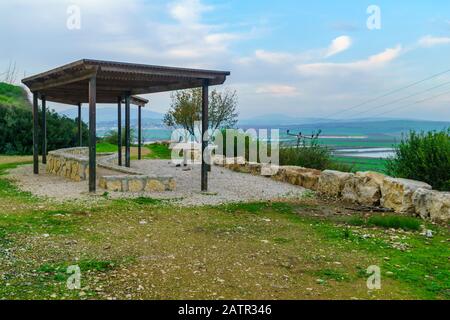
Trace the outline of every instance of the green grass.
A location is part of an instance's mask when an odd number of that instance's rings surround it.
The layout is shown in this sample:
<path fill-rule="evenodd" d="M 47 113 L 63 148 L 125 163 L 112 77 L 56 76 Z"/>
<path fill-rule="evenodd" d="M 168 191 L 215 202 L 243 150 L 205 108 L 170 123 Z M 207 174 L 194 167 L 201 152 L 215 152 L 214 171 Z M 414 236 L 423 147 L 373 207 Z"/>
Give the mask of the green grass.
<path fill-rule="evenodd" d="M 372 226 L 376 226 L 386 228 L 400 229 L 407 230 L 420 230 L 420 228 L 422 221 L 416 218 L 411 217 L 399 216 L 390 215 L 388 216 L 373 216 L 368 219 L 367 225 Z"/>
<path fill-rule="evenodd" d="M 378 227 L 389 229 L 401 229 L 407 231 L 416 231 L 420 230 L 423 221 L 413 217 L 394 215 L 388 215 L 384 216 L 380 215 L 376 215 L 365 219 L 361 217 L 351 217 L 348 219 L 344 219 L 344 222 L 350 225 L 355 226 Z"/>
<path fill-rule="evenodd" d="M 310 223 L 316 232 L 322 236 L 324 240 L 332 244 L 339 243 L 339 247 L 343 250 L 356 250 L 366 252 L 366 254 L 379 257 L 382 277 L 396 280 L 405 285 L 421 299 L 450 299 L 450 270 L 448 266 L 448 231 L 444 228 L 438 228 L 433 238 L 427 238 L 416 232 L 405 237 L 399 241 L 406 244 L 410 248 L 404 251 L 397 249 L 392 246 L 388 235 L 381 231 L 374 230 L 370 231 L 363 229 L 363 233 L 373 235 L 369 237 L 363 237 L 360 231 L 350 229 L 329 221 L 319 221 L 308 218 L 298 218 L 304 223 Z M 365 269 L 358 265 L 358 269 Z"/>
<path fill-rule="evenodd" d="M 349 157 L 332 157 L 337 162 L 352 166 L 355 171 L 374 171 L 384 173 L 385 171 L 386 160 L 379 158 L 369 158 Z"/>
<path fill-rule="evenodd" d="M 156 144 L 152 144 L 145 146 L 150 150 L 150 154 L 146 155 L 145 158 L 148 159 L 171 159 L 171 150 L 170 150 L 168 145 L 166 144 L 160 144 L 154 143 Z"/>
<path fill-rule="evenodd" d="M 315 275 L 323 280 L 332 280 L 340 282 L 343 281 L 348 281 L 350 280 L 349 276 L 345 273 L 339 270 L 333 269 L 325 269 L 314 272 Z"/>
<path fill-rule="evenodd" d="M 103 142 L 101 143 L 97 143 L 97 151 L 98 153 L 102 153 L 117 152 L 118 148 L 117 145 L 112 144 Z"/>
<path fill-rule="evenodd" d="M 69 276 L 66 272 L 68 265 L 78 265 L 82 272 L 82 284 L 91 288 L 84 290 L 87 298 L 106 298 L 93 291 L 98 286 L 110 287 L 109 296 L 121 292 L 129 293 L 128 286 L 139 287 L 132 279 L 147 281 L 142 298 L 187 298 L 184 288 L 188 286 L 199 293 L 195 297 L 210 297 L 202 294 L 205 282 L 213 292 L 220 292 L 226 297 L 271 298 L 265 292 L 275 293 L 287 298 L 306 297 L 301 288 L 312 287 L 321 294 L 320 298 L 348 298 L 354 296 L 363 297 L 367 292 L 365 287 L 366 269 L 370 264 L 379 265 L 382 271 L 382 289 L 379 298 L 391 297 L 391 289 L 396 290 L 395 298 L 450 299 L 450 271 L 448 267 L 448 230 L 411 217 L 395 216 L 352 217 L 343 221 L 341 216 L 311 216 L 311 211 L 320 213 L 321 208 L 311 196 L 298 202 L 261 202 L 182 208 L 151 198 L 104 200 L 90 205 L 73 202 L 54 204 L 20 191 L 2 177 L 1 173 L 18 164 L 0 164 L 0 262 L 7 261 L 12 265 L 6 267 L 0 282 L 0 298 L 14 299 L 67 298 L 79 299 L 78 292 L 68 292 L 64 282 Z M 433 238 L 423 237 L 417 230 L 421 223 L 433 230 Z M 262 284 L 262 288 L 269 288 L 273 285 L 289 285 L 288 289 L 272 291 L 254 287 L 255 283 Z M 216 275 L 225 280 L 225 285 L 213 281 Z M 400 250 L 393 245 L 400 242 L 405 245 L 406 250 Z M 12 260 L 7 253 L 10 247 L 15 254 Z M 289 276 L 289 281 L 276 279 L 285 275 Z M 184 266 L 193 260 L 192 269 Z M 358 295 L 353 291 L 359 287 Z"/>
<path fill-rule="evenodd" d="M 58 280 L 66 280 L 68 276 L 66 271 L 69 266 L 73 265 L 77 265 L 80 269 L 81 272 L 93 272 L 91 271 L 104 272 L 113 269 L 115 265 L 115 263 L 111 261 L 105 261 L 99 260 L 92 259 L 88 260 L 84 260 L 63 263 L 51 264 L 47 263 L 40 266 L 37 271 L 41 273 L 45 273 L 54 275 Z"/>

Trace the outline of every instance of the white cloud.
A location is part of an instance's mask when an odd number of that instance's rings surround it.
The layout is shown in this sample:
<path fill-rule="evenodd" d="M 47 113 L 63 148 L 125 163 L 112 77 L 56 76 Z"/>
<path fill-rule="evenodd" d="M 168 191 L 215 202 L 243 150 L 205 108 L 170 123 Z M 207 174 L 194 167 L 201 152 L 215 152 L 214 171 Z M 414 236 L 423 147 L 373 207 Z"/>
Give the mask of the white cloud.
<path fill-rule="evenodd" d="M 255 58 L 261 61 L 274 64 L 283 63 L 287 62 L 293 59 L 295 59 L 295 55 L 287 53 L 281 52 L 273 52 L 262 50 L 256 50 L 255 53 Z"/>
<path fill-rule="evenodd" d="M 298 63 L 314 59 L 322 59 L 330 57 L 349 49 L 352 43 L 352 39 L 348 36 L 341 36 L 334 39 L 331 43 L 328 48 L 311 50 L 301 53 L 293 53 L 277 51 L 270 51 L 259 49 L 255 51 L 253 56 L 240 58 L 236 62 L 243 64 L 248 64 L 252 62 L 259 61 L 271 64 Z"/>
<path fill-rule="evenodd" d="M 291 96 L 298 95 L 299 93 L 296 87 L 287 85 L 277 84 L 270 84 L 272 85 L 267 85 L 261 86 L 256 88 L 256 93 L 261 94 L 279 95 L 282 96 Z"/>
<path fill-rule="evenodd" d="M 450 37 L 436 37 L 429 35 L 422 37 L 418 42 L 419 46 L 424 47 L 431 47 L 435 46 L 440 45 L 450 44 Z"/>
<path fill-rule="evenodd" d="M 390 62 L 396 59 L 400 55 L 402 51 L 402 45 L 398 45 L 393 48 L 389 48 L 382 52 L 378 54 L 371 56 L 364 60 L 360 60 L 352 62 L 344 63 L 317 63 L 297 65 L 297 69 L 300 74 L 307 75 L 326 75 L 338 72 L 367 71 L 383 67 Z"/>
<path fill-rule="evenodd" d="M 187 24 L 193 24 L 197 23 L 200 19 L 203 12 L 211 11 L 213 7 L 204 5 L 198 0 L 180 0 L 169 4 L 169 12 L 172 17 L 182 23 Z"/>
<path fill-rule="evenodd" d="M 330 57 L 346 50 L 349 49 L 352 43 L 352 39 L 348 36 L 341 36 L 334 39 L 328 49 L 325 55 L 325 57 Z"/>

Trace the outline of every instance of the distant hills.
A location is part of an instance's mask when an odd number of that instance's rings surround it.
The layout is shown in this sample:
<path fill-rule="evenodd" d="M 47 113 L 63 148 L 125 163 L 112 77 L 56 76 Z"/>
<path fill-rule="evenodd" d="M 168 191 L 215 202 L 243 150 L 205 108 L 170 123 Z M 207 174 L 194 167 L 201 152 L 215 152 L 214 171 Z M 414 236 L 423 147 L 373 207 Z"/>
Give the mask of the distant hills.
<path fill-rule="evenodd" d="M 251 125 L 260 126 L 266 126 L 270 127 L 275 126 L 290 126 L 294 125 L 315 124 L 337 124 L 358 123 L 395 121 L 406 122 L 430 122 L 428 123 L 441 122 L 439 121 L 420 120 L 414 119 L 384 118 L 354 118 L 346 120 L 347 119 L 335 119 L 315 117 L 303 117 L 305 118 L 295 117 L 283 114 L 278 114 L 269 114 L 248 118 L 240 119 L 238 125 L 247 127 Z M 450 123 L 450 122 L 443 122 L 446 123 Z"/>

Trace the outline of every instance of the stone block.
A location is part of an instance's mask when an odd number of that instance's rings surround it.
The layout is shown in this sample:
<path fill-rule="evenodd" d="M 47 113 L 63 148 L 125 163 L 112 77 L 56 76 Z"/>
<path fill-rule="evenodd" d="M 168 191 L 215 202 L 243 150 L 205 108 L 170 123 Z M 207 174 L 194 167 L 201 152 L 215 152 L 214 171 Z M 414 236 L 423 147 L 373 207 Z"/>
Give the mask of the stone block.
<path fill-rule="evenodd" d="M 423 182 L 406 179 L 395 178 L 389 177 L 385 177 L 382 184 L 381 189 L 381 205 L 386 208 L 392 209 L 398 213 L 414 213 L 415 209 L 412 200 L 412 196 L 415 191 L 420 188 L 430 190 L 433 188 L 431 186 Z"/>
<path fill-rule="evenodd" d="M 450 219 L 450 192 L 443 192 L 435 191 L 427 189 L 419 188 L 413 193 L 412 197 L 412 201 L 414 208 L 415 213 L 424 219 L 429 219 L 433 221 L 437 221 L 448 222 Z"/>
<path fill-rule="evenodd" d="M 319 192 L 325 195 L 336 197 L 340 197 L 344 188 L 345 184 L 350 178 L 354 177 L 354 174 L 350 173 L 342 172 L 331 170 L 326 170 L 321 173 L 319 180 L 318 187 L 318 192 Z"/>

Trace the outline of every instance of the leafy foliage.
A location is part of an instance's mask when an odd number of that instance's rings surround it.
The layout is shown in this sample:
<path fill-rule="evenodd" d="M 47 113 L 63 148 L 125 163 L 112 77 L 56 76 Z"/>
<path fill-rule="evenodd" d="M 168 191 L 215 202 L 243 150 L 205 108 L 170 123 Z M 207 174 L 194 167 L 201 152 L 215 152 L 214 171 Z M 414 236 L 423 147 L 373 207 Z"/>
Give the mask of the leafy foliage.
<path fill-rule="evenodd" d="M 199 88 L 174 92 L 172 96 L 172 104 L 170 109 L 164 117 L 164 123 L 170 127 L 181 127 L 187 130 L 194 137 L 196 130 L 195 123 L 201 120 L 202 90 Z M 236 110 L 237 106 L 237 96 L 235 91 L 225 91 L 221 92 L 214 90 L 210 93 L 209 100 L 209 111 L 208 115 L 209 121 L 209 128 L 215 131 L 222 128 L 232 128 L 237 122 L 238 114 Z"/>
<path fill-rule="evenodd" d="M 351 165 L 339 162 L 333 160 L 330 148 L 328 148 L 319 144 L 319 138 L 320 132 L 313 135 L 311 139 L 304 139 L 299 143 L 298 147 L 293 147 L 287 146 L 280 148 L 280 165 L 292 165 L 315 169 L 322 170 L 329 169 L 347 172 L 353 171 L 353 166 Z"/>
<path fill-rule="evenodd" d="M 32 154 L 32 109 L 24 91 L 19 87 L 9 85 L 0 83 L 0 154 L 17 155 Z M 76 146 L 78 143 L 78 130 L 77 121 L 59 115 L 54 111 L 47 111 L 46 115 L 47 119 L 47 144 L 48 150 L 52 150 Z M 87 126 L 83 123 L 82 127 L 83 133 L 83 141 L 87 141 L 88 135 Z M 42 114 L 39 112 L 39 123 L 42 123 Z M 40 131 L 39 141 L 42 142 L 43 136 Z M 39 148 L 43 147 L 40 142 Z"/>
<path fill-rule="evenodd" d="M 0 106 L 12 106 L 26 109 L 30 109 L 31 107 L 26 95 L 25 91 L 20 87 L 0 82 Z"/>
<path fill-rule="evenodd" d="M 396 148 L 395 152 L 395 156 L 387 161 L 386 169 L 388 174 L 397 177 L 412 179 L 426 182 L 431 185 L 436 189 L 444 191 L 450 190 L 450 128 L 441 131 L 419 132 L 411 131 L 408 136 L 404 137 L 401 142 Z"/>

